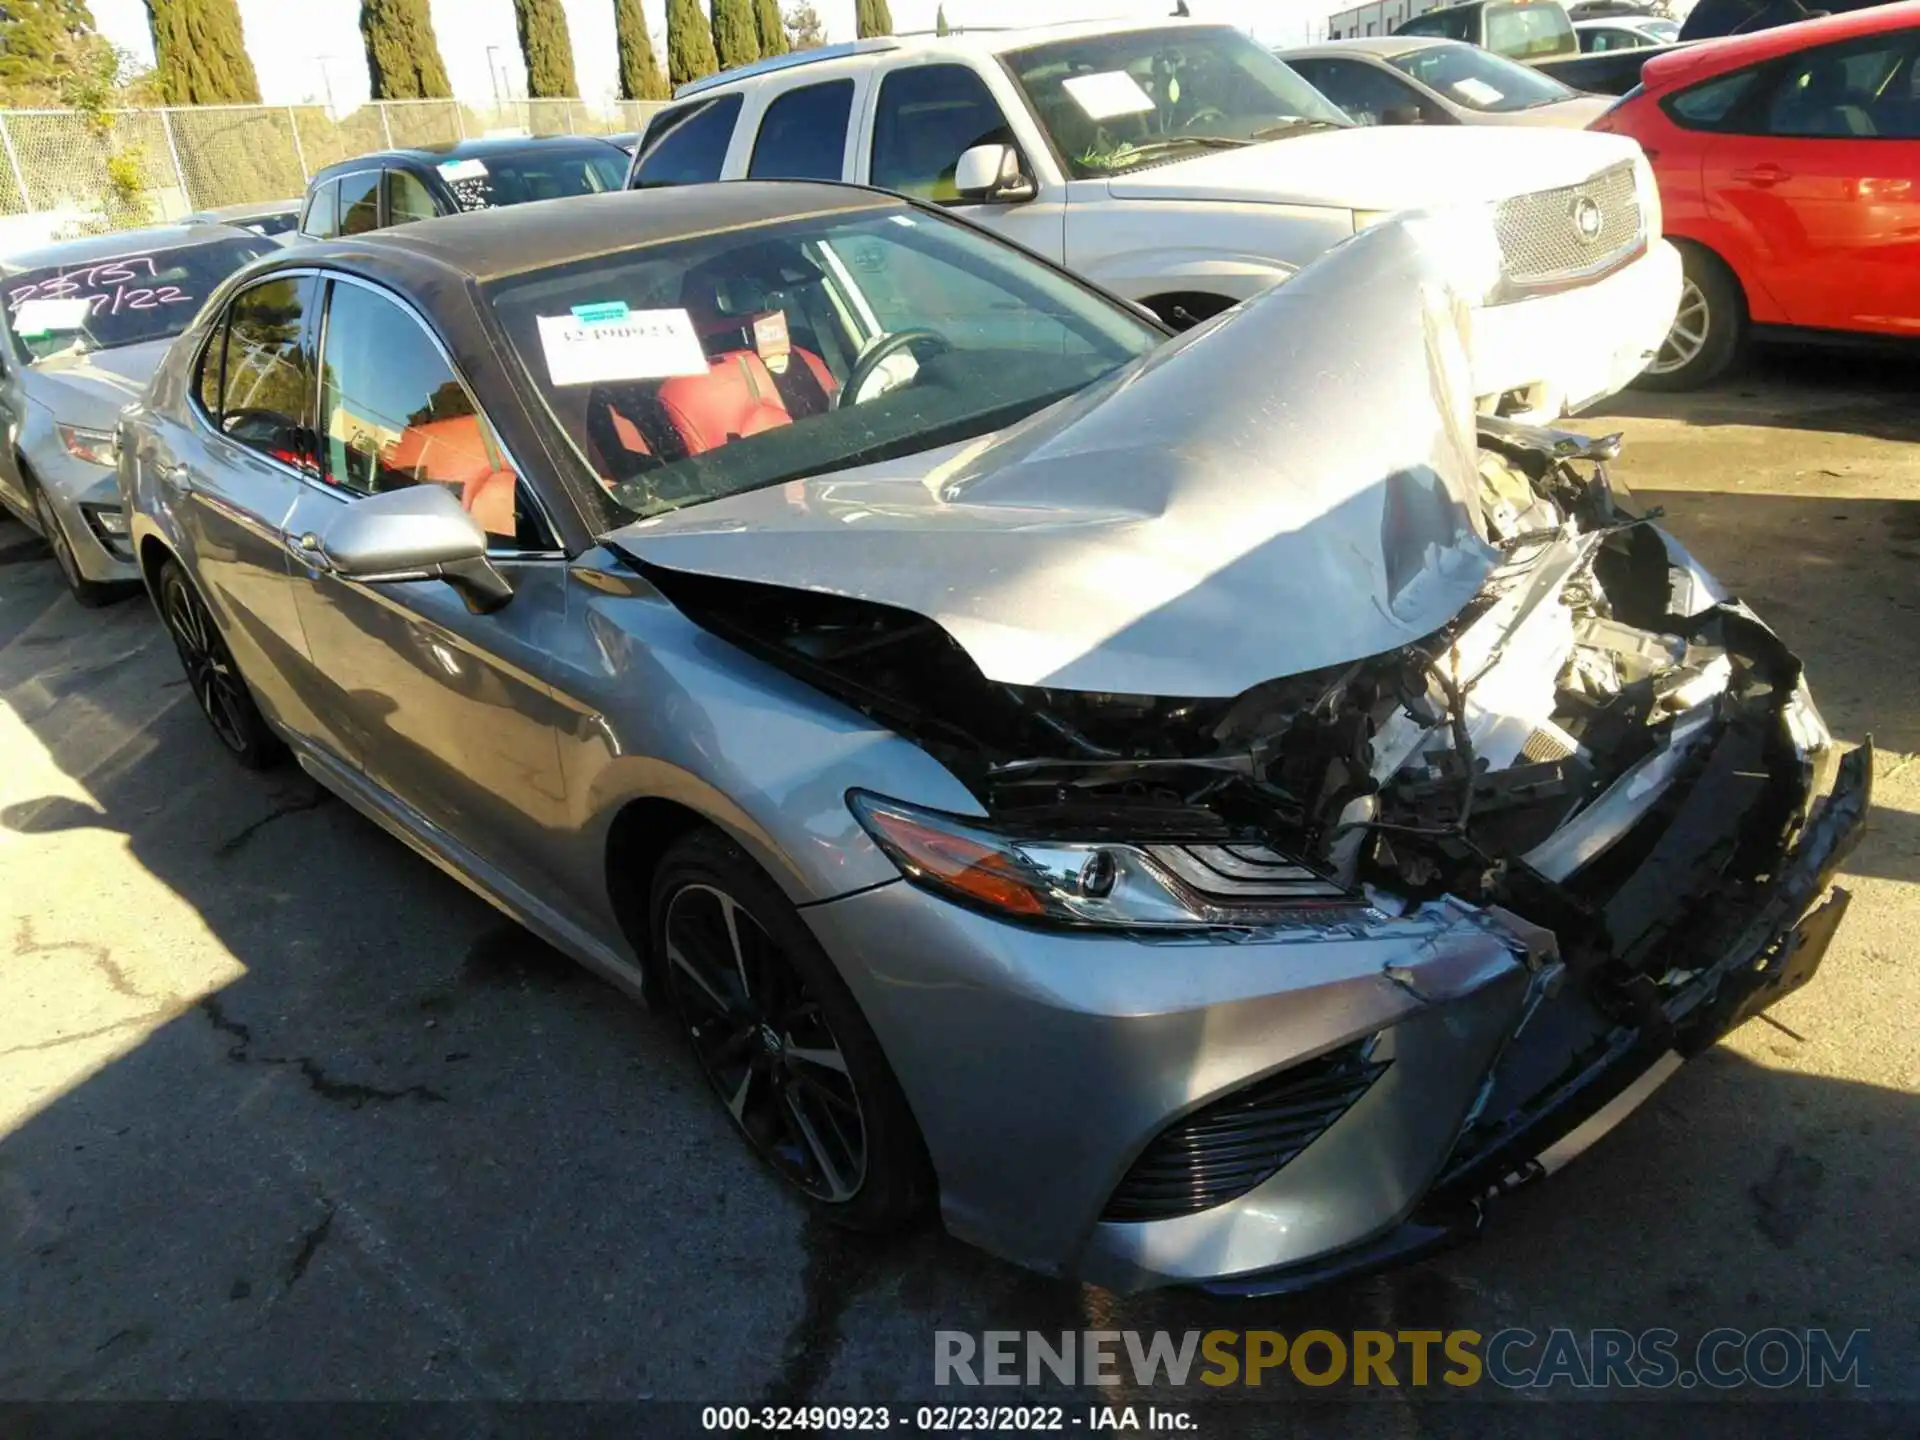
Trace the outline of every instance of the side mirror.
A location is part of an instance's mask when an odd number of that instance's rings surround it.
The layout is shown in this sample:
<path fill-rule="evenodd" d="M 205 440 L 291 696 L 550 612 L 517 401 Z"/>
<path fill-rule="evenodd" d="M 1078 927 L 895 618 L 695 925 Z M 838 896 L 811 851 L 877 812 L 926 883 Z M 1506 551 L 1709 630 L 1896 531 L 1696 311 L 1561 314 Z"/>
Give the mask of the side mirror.
<path fill-rule="evenodd" d="M 1016 203 L 1033 199 L 1037 193 L 1035 182 L 1022 169 L 1018 151 L 1013 146 L 1002 144 L 984 144 L 968 148 L 957 160 L 955 172 L 955 186 L 961 201 L 977 203 Z"/>
<path fill-rule="evenodd" d="M 1420 109 L 1415 105 L 1388 106 L 1381 114 L 1381 124 L 1390 126 L 1417 125 L 1424 123 Z"/>
<path fill-rule="evenodd" d="M 512 586 L 488 560 L 488 537 L 449 489 L 428 482 L 374 495 L 346 505 L 320 535 L 303 535 L 295 542 L 298 549 L 315 555 L 337 575 L 371 585 L 441 579 L 457 590 L 473 613 L 491 613 L 512 599 Z"/>

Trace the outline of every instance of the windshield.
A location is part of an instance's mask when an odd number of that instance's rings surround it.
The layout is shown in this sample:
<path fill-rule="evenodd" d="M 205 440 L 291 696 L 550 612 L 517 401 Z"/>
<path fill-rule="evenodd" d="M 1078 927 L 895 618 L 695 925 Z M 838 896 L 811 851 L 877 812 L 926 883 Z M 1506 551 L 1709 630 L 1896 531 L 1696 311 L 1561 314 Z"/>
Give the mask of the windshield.
<path fill-rule="evenodd" d="M 443 161 L 436 167 L 453 192 L 459 210 L 467 211 L 623 189 L 626 177 L 627 155 L 609 147 L 596 146 L 590 149 L 546 149 Z"/>
<path fill-rule="evenodd" d="M 598 479 L 613 524 L 776 484 L 953 444 L 1003 427 L 1089 385 L 1157 345 L 1163 334 L 1135 315 L 1012 249 L 964 227 L 904 206 L 767 224 L 585 260 L 496 282 L 486 291 L 508 340 L 565 435 Z"/>
<path fill-rule="evenodd" d="M 1351 123 L 1343 113 L 1290 68 L 1236 29 L 1208 26 L 1127 31 L 1053 43 L 1010 53 L 1005 58 L 1036 117 L 1074 178 L 1097 178 L 1153 162 L 1181 159 L 1210 148 L 1236 146 Z"/>
<path fill-rule="evenodd" d="M 1449 41 L 1388 58 L 1391 65 L 1455 103 L 1480 112 L 1503 113 L 1524 110 L 1573 98 L 1577 92 L 1547 75 L 1475 46 Z"/>
<path fill-rule="evenodd" d="M 28 363 L 74 348 L 92 352 L 176 336 L 192 321 L 204 300 L 227 276 L 254 257 L 279 251 L 269 240 L 233 238 L 163 249 L 133 250 L 121 255 L 18 272 L 4 278 L 7 313 L 16 354 Z"/>

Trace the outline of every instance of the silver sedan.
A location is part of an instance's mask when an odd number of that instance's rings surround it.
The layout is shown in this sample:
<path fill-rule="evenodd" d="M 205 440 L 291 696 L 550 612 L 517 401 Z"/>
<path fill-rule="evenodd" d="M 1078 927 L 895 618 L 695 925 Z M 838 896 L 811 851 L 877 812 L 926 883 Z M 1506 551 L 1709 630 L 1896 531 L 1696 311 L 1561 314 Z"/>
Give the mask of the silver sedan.
<path fill-rule="evenodd" d="M 237 277 L 176 346 L 122 429 L 121 471 L 139 563 L 216 735 L 243 765 L 296 761 L 371 819 L 616 985 L 675 1014 L 718 1100 L 773 1174 L 838 1224 L 882 1230 L 935 1206 L 952 1231 L 1018 1263 L 1123 1289 L 1188 1282 L 1235 1294 L 1280 1291 L 1397 1260 L 1472 1231 L 1488 1196 L 1549 1171 L 1627 1111 L 1680 1061 L 1811 976 L 1846 902 L 1811 910 L 1863 822 L 1870 768 L 1837 753 L 1786 648 L 1606 482 L 1607 442 L 1475 419 L 1450 249 L 1420 220 L 1378 225 L 1268 294 L 1174 340 L 1126 305 L 932 207 L 858 187 L 740 183 L 530 204 L 284 252 Z"/>
<path fill-rule="evenodd" d="M 1584 128 L 1614 103 L 1613 97 L 1583 94 L 1540 71 L 1470 43 L 1427 36 L 1400 35 L 1352 38 L 1275 52 L 1319 91 L 1361 124 L 1449 124 Z"/>

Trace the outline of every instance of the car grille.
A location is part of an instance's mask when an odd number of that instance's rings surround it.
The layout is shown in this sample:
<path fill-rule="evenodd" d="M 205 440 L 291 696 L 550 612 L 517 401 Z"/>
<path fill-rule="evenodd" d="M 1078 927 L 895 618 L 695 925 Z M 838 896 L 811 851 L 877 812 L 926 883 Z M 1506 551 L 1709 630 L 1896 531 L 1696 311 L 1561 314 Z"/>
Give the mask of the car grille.
<path fill-rule="evenodd" d="M 1517 196 L 1498 204 L 1494 221 L 1502 256 L 1502 274 L 1510 290 L 1550 287 L 1611 269 L 1638 251 L 1645 239 L 1633 163 L 1628 161 L 1604 170 L 1579 184 Z"/>
<path fill-rule="evenodd" d="M 1111 1195 L 1102 1217 L 1106 1221 L 1137 1222 L 1167 1219 L 1204 1210 L 1242 1196 L 1278 1172 L 1339 1119 L 1377 1080 L 1391 1062 L 1371 1059 L 1372 1037 L 1254 1083 L 1179 1120 L 1152 1140 Z"/>

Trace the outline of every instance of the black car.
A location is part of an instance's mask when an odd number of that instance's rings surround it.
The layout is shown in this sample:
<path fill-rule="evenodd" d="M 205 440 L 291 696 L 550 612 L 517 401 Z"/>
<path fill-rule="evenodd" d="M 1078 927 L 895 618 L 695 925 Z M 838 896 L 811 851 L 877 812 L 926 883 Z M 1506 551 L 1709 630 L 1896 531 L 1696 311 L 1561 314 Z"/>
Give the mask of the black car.
<path fill-rule="evenodd" d="M 592 136 L 492 138 L 374 152 L 326 167 L 312 176 L 300 218 L 299 233 L 312 239 L 351 235 L 436 216 L 623 188 L 629 157 L 620 147 Z"/>

